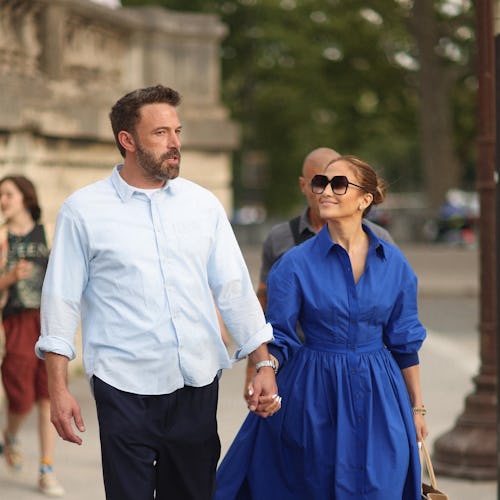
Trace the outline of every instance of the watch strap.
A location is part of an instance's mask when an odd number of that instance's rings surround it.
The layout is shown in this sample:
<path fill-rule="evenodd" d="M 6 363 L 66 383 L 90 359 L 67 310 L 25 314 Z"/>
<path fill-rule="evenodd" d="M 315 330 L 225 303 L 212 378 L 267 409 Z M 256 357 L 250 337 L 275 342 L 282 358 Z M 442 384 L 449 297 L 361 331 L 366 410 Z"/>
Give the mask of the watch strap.
<path fill-rule="evenodd" d="M 261 362 L 256 363 L 255 368 L 257 372 L 263 367 L 272 367 L 276 374 L 277 370 L 276 364 L 274 360 L 266 359 L 268 360 L 259 361 Z"/>

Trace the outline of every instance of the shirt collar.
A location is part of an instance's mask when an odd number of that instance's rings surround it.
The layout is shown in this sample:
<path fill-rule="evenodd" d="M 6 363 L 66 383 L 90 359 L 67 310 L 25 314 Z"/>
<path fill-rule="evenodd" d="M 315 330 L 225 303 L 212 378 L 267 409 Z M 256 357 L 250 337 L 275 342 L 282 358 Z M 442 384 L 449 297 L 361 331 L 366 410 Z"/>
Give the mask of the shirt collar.
<path fill-rule="evenodd" d="M 383 241 L 370 229 L 367 225 L 363 224 L 363 229 L 367 234 L 369 238 L 369 253 L 374 252 L 377 256 L 383 260 L 386 260 L 384 245 Z M 339 245 L 337 243 L 333 242 L 328 231 L 328 227 L 326 223 L 325 225 L 318 234 L 317 239 L 319 245 L 325 255 L 334 247 Z"/>
<path fill-rule="evenodd" d="M 368 234 L 370 243 L 369 251 L 371 252 L 374 251 L 382 260 L 386 260 L 386 255 L 384 245 L 384 241 L 379 238 L 372 230 L 369 226 L 363 224 L 364 231 Z"/>
<path fill-rule="evenodd" d="M 133 186 L 132 186 L 125 182 L 125 181 L 120 174 L 121 169 L 123 168 L 123 164 L 117 164 L 113 170 L 111 177 L 111 181 L 118 195 L 123 202 L 128 202 L 133 195 L 138 190 Z M 168 181 L 160 190 L 165 190 L 169 189 L 172 181 Z"/>

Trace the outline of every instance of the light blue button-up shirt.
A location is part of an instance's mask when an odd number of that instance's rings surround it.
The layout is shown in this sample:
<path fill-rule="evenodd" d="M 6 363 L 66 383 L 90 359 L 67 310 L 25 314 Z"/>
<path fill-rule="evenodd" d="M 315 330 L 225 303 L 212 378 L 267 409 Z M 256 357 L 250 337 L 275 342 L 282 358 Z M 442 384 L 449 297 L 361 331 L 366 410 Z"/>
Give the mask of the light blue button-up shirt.
<path fill-rule="evenodd" d="M 41 317 L 42 324 L 41 335 L 36 345 L 36 354 L 43 358 L 45 352 L 54 352 L 72 359 L 76 356 L 75 334 L 81 316 L 84 367 L 89 380 L 93 374 L 118 389 L 138 394 L 168 394 L 185 385 L 199 387 L 211 383 L 220 369 L 231 367 L 231 361 L 222 340 L 214 305 L 214 300 L 229 331 L 239 347 L 233 359 L 241 359 L 272 338 L 272 328 L 267 324 L 255 294 L 246 265 L 223 207 L 214 195 L 207 190 L 183 178 L 172 179 L 161 189 L 148 195 L 127 184 L 119 174 L 121 166 L 117 166 L 110 177 L 77 191 L 66 200 L 58 215 L 53 245 L 42 292 Z"/>

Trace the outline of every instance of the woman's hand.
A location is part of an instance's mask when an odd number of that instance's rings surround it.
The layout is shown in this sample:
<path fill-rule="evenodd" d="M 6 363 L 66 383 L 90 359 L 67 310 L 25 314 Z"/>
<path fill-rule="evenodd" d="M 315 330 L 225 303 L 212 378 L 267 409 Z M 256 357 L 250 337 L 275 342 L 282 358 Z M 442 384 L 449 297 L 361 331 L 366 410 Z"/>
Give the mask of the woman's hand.
<path fill-rule="evenodd" d="M 429 433 L 427 427 L 427 426 L 424 415 L 420 414 L 415 414 L 414 416 L 414 420 L 416 431 L 417 442 L 419 442 L 423 441 L 427 437 Z"/>
<path fill-rule="evenodd" d="M 20 280 L 28 278 L 31 274 L 32 268 L 32 263 L 25 260 L 21 259 L 14 267 L 11 272 L 13 274 L 13 278 L 14 282 L 20 281 Z"/>

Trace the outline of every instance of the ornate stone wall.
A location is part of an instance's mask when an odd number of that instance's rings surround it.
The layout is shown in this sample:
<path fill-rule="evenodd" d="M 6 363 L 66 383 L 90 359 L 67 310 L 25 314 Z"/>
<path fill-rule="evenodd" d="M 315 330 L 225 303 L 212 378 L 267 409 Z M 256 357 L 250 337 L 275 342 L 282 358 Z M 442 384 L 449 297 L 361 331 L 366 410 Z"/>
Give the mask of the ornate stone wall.
<path fill-rule="evenodd" d="M 230 156 L 238 141 L 238 130 L 220 101 L 219 43 L 227 31 L 216 16 L 172 12 L 161 8 L 113 9 L 85 0 L 0 0 L 0 176 L 14 172 L 29 176 L 37 185 L 46 219 L 52 222 L 62 201 L 75 189 L 108 175 L 113 165 L 121 160 L 113 140 L 108 118 L 109 109 L 119 96 L 135 88 L 160 83 L 173 87 L 183 95 L 183 103 L 179 111 L 183 125 L 183 150 L 182 175 L 210 188 L 221 200 L 229 213 L 232 208 Z"/>

